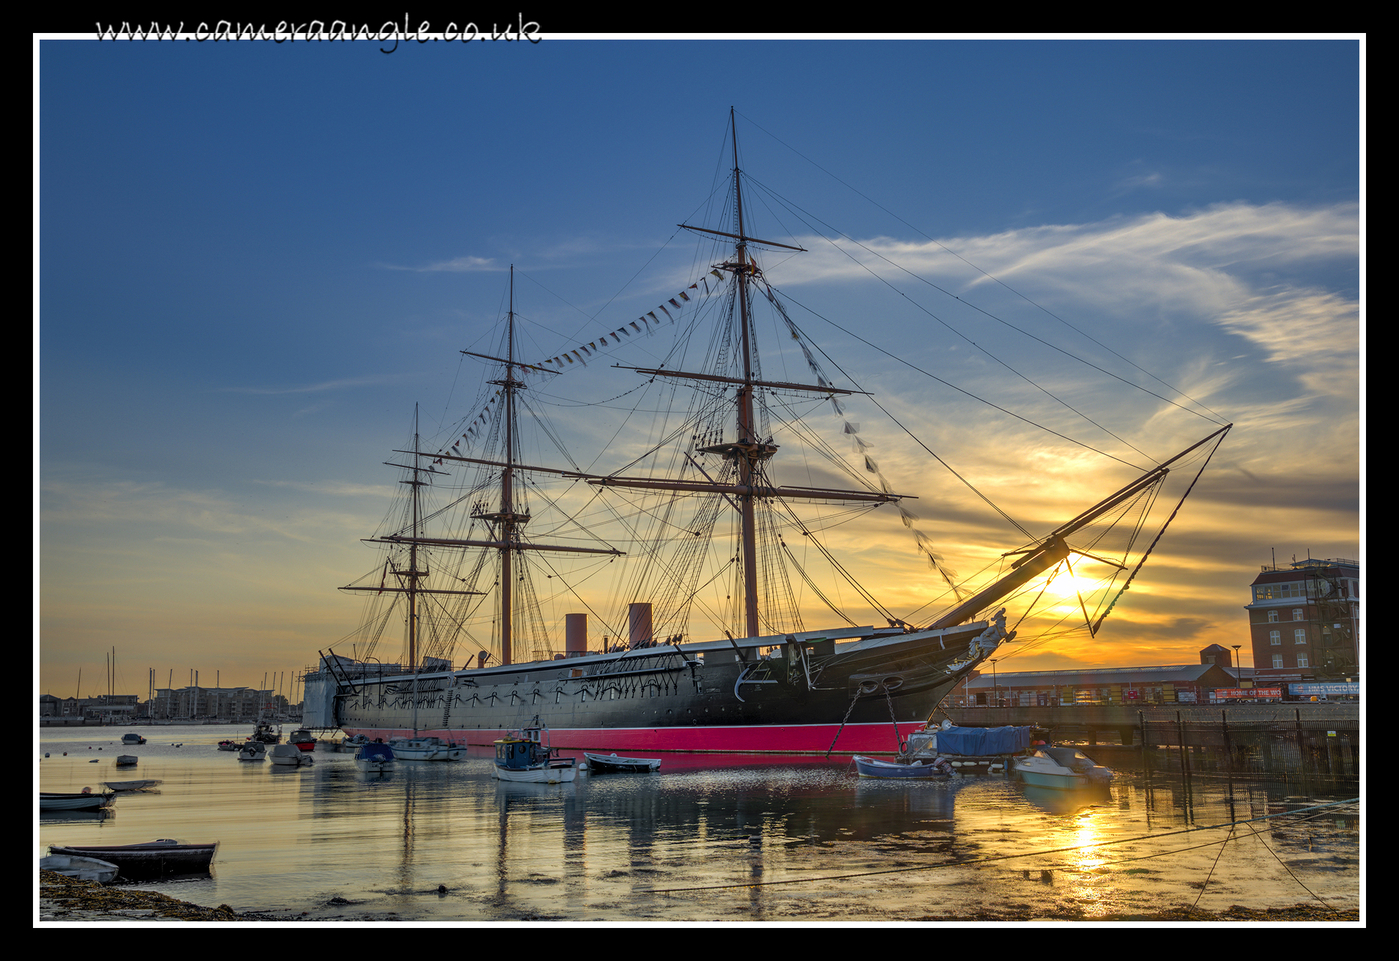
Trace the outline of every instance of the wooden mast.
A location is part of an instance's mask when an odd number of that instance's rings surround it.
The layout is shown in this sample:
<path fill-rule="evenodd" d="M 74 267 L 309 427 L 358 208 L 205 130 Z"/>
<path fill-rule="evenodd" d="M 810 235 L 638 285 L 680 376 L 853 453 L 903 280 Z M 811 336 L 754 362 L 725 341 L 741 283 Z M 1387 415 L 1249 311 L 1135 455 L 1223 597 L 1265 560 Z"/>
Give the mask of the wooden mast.
<path fill-rule="evenodd" d="M 617 477 L 587 478 L 589 484 L 659 490 L 714 492 L 730 496 L 740 515 L 740 555 L 743 579 L 744 629 L 747 637 L 762 636 L 758 596 L 758 560 L 756 503 L 759 498 L 781 497 L 884 502 L 898 501 L 902 495 L 876 492 L 809 488 L 772 487 L 765 483 L 761 463 L 774 455 L 777 447 L 760 437 L 755 415 L 755 393 L 758 388 L 812 391 L 829 395 L 853 393 L 833 387 L 762 381 L 754 372 L 753 329 L 749 303 L 750 281 L 759 272 L 747 249 L 750 243 L 802 252 L 801 247 L 753 238 L 746 235 L 734 113 L 731 107 L 732 154 L 734 174 L 736 233 L 682 224 L 687 229 L 734 240 L 733 259 L 717 266 L 733 274 L 740 325 L 741 378 L 713 374 L 633 368 L 644 374 L 728 383 L 736 385 L 735 414 L 737 440 L 702 449 L 735 461 L 738 483 L 726 485 L 713 482 L 656 480 Z"/>

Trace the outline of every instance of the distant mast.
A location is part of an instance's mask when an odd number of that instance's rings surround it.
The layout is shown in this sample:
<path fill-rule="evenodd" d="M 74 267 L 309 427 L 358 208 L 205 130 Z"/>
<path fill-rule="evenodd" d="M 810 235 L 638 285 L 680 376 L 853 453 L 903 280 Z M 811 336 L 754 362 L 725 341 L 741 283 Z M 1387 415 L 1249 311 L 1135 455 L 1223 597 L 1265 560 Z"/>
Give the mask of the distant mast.
<path fill-rule="evenodd" d="M 431 456 L 434 462 L 450 461 L 501 468 L 500 505 L 496 512 L 474 512 L 471 516 L 494 525 L 494 536 L 487 540 L 426 537 L 418 528 L 420 520 L 416 505 L 417 473 L 444 473 L 421 464 L 415 424 L 414 450 L 398 452 L 413 454 L 415 502 L 413 528 L 409 536 L 397 534 L 371 540 L 378 543 L 411 544 L 415 559 L 417 545 L 459 548 L 484 548 L 496 550 L 499 558 L 501 655 L 504 666 L 513 663 L 514 552 L 526 550 L 621 555 L 621 550 L 529 543 L 521 539 L 520 530 L 530 519 L 529 513 L 515 510 L 514 476 L 517 472 L 534 471 L 584 478 L 592 476 L 578 472 L 518 464 L 516 450 L 516 392 L 528 386 L 515 371 L 557 372 L 514 360 L 513 265 L 511 265 L 506 354 L 504 358 L 462 350 L 463 354 L 506 365 L 504 378 L 488 382 L 500 387 L 504 402 L 501 406 L 502 428 L 505 440 L 504 460 L 500 461 L 467 457 L 440 452 Z M 424 588 L 417 586 L 417 577 L 426 577 L 427 571 L 410 575 L 407 590 L 411 603 L 416 594 L 481 594 L 477 591 Z M 347 587 L 346 590 L 380 591 L 378 587 Z M 415 634 L 410 615 L 410 649 Z M 416 572 L 416 560 L 409 566 Z"/>

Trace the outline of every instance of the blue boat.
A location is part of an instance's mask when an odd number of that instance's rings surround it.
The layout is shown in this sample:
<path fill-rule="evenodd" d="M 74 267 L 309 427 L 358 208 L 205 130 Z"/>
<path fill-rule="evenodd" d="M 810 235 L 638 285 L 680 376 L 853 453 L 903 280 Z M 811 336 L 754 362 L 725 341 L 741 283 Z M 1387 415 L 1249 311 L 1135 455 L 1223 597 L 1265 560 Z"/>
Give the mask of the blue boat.
<path fill-rule="evenodd" d="M 943 757 L 925 758 L 909 758 L 881 759 L 855 754 L 854 760 L 859 777 L 882 779 L 897 779 L 940 780 L 956 776 L 951 764 Z"/>

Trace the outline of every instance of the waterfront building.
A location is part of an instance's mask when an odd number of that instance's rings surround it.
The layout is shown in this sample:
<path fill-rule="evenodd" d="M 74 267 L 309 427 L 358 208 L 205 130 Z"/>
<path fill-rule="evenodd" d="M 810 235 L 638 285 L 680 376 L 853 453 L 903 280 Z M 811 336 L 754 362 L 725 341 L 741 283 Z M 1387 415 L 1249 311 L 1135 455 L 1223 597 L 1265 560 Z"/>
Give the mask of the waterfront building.
<path fill-rule="evenodd" d="M 182 688 L 157 688 L 149 704 L 150 716 L 157 719 L 172 720 L 203 718 L 226 721 L 235 721 L 284 715 L 290 711 L 287 699 L 268 690 L 260 690 L 247 687 L 219 687 L 190 686 Z"/>
<path fill-rule="evenodd" d="M 1344 558 L 1310 559 L 1282 564 L 1263 565 L 1251 586 L 1251 602 L 1244 607 L 1248 611 L 1253 668 L 1245 671 L 1244 678 L 1264 687 L 1310 682 L 1357 680 L 1359 675 L 1359 561 Z"/>
<path fill-rule="evenodd" d="M 1001 706 L 1011 707 L 1032 707 L 1080 704 L 1209 704 L 1215 690 L 1236 688 L 1239 679 L 1232 667 L 1232 652 L 1215 643 L 1201 650 L 1199 664 L 1023 672 L 981 671 L 956 688 L 946 704 L 951 707 Z"/>

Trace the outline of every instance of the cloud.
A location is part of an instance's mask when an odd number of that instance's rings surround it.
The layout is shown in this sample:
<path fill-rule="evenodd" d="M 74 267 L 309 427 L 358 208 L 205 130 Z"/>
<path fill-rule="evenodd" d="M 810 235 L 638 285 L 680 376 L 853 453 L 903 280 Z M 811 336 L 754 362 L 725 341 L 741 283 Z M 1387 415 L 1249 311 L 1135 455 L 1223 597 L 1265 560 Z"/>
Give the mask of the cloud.
<path fill-rule="evenodd" d="M 499 265 L 495 259 L 472 256 L 463 256 L 419 266 L 381 265 L 384 269 L 423 272 L 450 272 L 459 273 L 500 271 L 506 269 Z"/>

